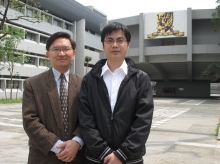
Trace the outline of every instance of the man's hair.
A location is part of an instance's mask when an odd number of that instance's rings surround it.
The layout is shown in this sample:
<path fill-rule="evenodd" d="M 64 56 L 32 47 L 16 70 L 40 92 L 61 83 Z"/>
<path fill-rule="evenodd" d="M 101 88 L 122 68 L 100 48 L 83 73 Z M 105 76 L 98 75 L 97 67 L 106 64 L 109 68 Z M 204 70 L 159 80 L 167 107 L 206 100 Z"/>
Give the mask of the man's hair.
<path fill-rule="evenodd" d="M 46 49 L 48 52 L 51 45 L 56 39 L 60 38 L 64 38 L 69 39 L 70 42 L 73 50 L 75 50 L 76 46 L 76 42 L 72 39 L 71 38 L 71 37 L 68 33 L 64 32 L 57 32 L 52 35 L 50 37 L 47 41 L 46 45 Z"/>
<path fill-rule="evenodd" d="M 101 42 L 104 42 L 105 37 L 109 35 L 114 31 L 118 31 L 122 30 L 124 32 L 127 42 L 130 42 L 131 36 L 129 29 L 124 25 L 118 22 L 113 22 L 104 27 L 103 31 L 102 29 L 101 38 Z"/>

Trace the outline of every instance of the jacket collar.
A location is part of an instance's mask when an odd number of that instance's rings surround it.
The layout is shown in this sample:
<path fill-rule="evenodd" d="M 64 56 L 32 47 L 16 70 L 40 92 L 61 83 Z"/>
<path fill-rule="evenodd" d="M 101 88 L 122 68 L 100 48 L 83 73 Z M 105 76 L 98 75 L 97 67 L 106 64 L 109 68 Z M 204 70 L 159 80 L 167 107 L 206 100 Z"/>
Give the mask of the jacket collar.
<path fill-rule="evenodd" d="M 90 71 L 93 76 L 99 77 L 101 76 L 102 68 L 105 64 L 107 60 L 108 59 L 102 59 L 98 61 L 94 66 L 91 71 Z M 138 70 L 134 62 L 132 62 L 134 61 L 128 58 L 125 58 L 125 60 L 128 66 L 128 75 L 132 75 L 134 73 L 138 72 Z"/>

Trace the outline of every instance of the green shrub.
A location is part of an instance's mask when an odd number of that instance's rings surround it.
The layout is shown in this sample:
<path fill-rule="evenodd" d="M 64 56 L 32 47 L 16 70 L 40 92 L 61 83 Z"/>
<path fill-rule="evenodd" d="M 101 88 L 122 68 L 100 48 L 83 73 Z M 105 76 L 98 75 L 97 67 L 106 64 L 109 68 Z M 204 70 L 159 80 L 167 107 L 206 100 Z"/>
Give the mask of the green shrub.
<path fill-rule="evenodd" d="M 216 129 L 216 135 L 217 137 L 219 132 L 220 126 L 220 119 Z"/>
<path fill-rule="evenodd" d="M 0 99 L 0 104 L 4 104 L 17 103 L 21 103 L 22 102 L 22 98 L 18 99 L 11 99 L 13 100 L 7 99 Z"/>

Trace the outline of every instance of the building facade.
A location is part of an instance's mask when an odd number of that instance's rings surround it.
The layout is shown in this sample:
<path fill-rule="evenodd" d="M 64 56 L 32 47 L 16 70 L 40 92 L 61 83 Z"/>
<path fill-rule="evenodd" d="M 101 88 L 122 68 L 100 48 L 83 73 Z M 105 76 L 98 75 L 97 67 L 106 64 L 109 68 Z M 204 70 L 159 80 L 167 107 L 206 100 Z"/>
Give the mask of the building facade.
<path fill-rule="evenodd" d="M 131 39 L 130 48 L 126 56 L 133 59 L 138 67 L 149 74 L 152 84 L 156 84 L 156 89 L 155 91 L 157 96 L 191 97 L 210 97 L 210 84 L 213 83 L 219 82 L 219 79 L 212 79 L 210 75 L 205 78 L 201 78 L 201 73 L 206 69 L 209 64 L 216 63 L 220 63 L 220 48 L 218 44 L 220 43 L 220 37 L 219 32 L 214 31 L 215 27 L 211 21 L 212 13 L 216 10 L 212 9 L 193 10 L 190 8 L 185 9 L 187 10 L 155 13 L 140 13 L 140 15 L 108 21 L 110 22 L 117 21 L 127 26 L 131 32 Z M 105 56 L 103 52 L 101 52 L 101 57 L 104 58 Z M 105 25 L 106 24 L 101 24 L 101 30 Z"/>
<path fill-rule="evenodd" d="M 148 73 L 151 80 L 153 90 L 157 96 L 190 97 L 209 97 L 211 89 L 212 83 L 215 83 L 214 88 L 219 88 L 219 79 L 212 79 L 210 75 L 205 78 L 201 78 L 201 72 L 205 70 L 209 64 L 216 63 L 220 63 L 220 48 L 218 45 L 220 42 L 220 37 L 219 33 L 214 31 L 214 25 L 211 21 L 212 13 L 216 10 L 208 9 L 194 10 L 190 8 L 180 11 L 174 11 L 155 13 L 141 13 L 135 16 L 108 21 L 106 15 L 98 10 L 91 6 L 86 7 L 73 0 L 68 0 L 62 1 L 62 6 L 59 0 L 48 1 L 42 0 L 38 0 L 41 5 L 41 10 L 34 8 L 25 8 L 22 14 L 31 16 L 36 10 L 42 14 L 46 15 L 49 19 L 44 19 L 37 23 L 26 21 L 21 19 L 8 24 L 19 28 L 25 30 L 26 34 L 25 39 L 18 45 L 18 49 L 25 51 L 24 56 L 28 56 L 30 60 L 24 64 L 16 63 L 14 74 L 18 72 L 19 76 L 13 76 L 13 98 L 18 97 L 22 97 L 23 85 L 25 79 L 43 72 L 49 69 L 50 65 L 45 55 L 45 44 L 50 35 L 56 32 L 61 31 L 68 32 L 77 43 L 76 51 L 77 51 L 76 57 L 71 66 L 71 71 L 81 76 L 86 73 L 86 69 L 84 60 L 85 56 L 92 56 L 92 61 L 88 64 L 93 65 L 100 59 L 105 57 L 102 47 L 100 36 L 102 30 L 106 24 L 115 21 L 120 22 L 127 26 L 131 32 L 131 39 L 130 48 L 126 56 L 133 59 L 138 68 Z M 10 80 L 8 71 L 5 69 L 0 72 L 0 98 L 9 98 L 10 90 Z M 0 0 L 0 9 L 3 13 L 8 0 Z M 9 7 L 8 17 L 16 15 L 19 11 Z M 42 10 L 49 10 L 48 14 L 42 11 Z"/>
<path fill-rule="evenodd" d="M 100 40 L 100 23 L 107 21 L 106 15 L 102 13 L 93 7 L 92 6 L 86 7 L 75 1 L 69 0 L 63 1 L 61 6 L 59 0 L 48 1 L 40 0 L 39 1 L 41 5 L 41 10 L 34 8 L 28 8 L 24 3 L 25 11 L 18 11 L 10 7 L 7 14 L 8 18 L 14 18 L 18 14 L 28 15 L 32 16 L 35 10 L 47 16 L 47 19 L 40 20 L 40 22 L 33 22 L 20 19 L 11 23 L 6 25 L 10 26 L 14 26 L 18 28 L 23 29 L 26 33 L 25 39 L 20 42 L 17 48 L 26 52 L 23 56 L 28 56 L 30 60 L 24 63 L 16 63 L 13 75 L 17 73 L 20 76 L 13 76 L 12 86 L 13 87 L 12 94 L 13 99 L 22 97 L 23 91 L 23 84 L 25 79 L 43 72 L 49 69 L 50 65 L 45 55 L 46 53 L 46 42 L 50 35 L 54 33 L 59 31 L 63 31 L 69 33 L 74 40 L 75 40 L 77 44 L 76 51 L 77 51 L 75 59 L 71 65 L 71 71 L 81 76 L 85 75 L 84 56 L 91 56 L 92 60 L 90 64 L 96 63 L 99 59 L 99 54 L 102 50 L 102 46 Z M 9 73 L 7 69 L 3 69 L 0 73 L 0 98 L 9 98 L 10 92 L 10 78 Z M 0 0 L 0 11 L 4 12 L 6 6 L 8 2 L 7 0 Z M 47 13 L 43 12 L 42 9 L 50 11 Z"/>

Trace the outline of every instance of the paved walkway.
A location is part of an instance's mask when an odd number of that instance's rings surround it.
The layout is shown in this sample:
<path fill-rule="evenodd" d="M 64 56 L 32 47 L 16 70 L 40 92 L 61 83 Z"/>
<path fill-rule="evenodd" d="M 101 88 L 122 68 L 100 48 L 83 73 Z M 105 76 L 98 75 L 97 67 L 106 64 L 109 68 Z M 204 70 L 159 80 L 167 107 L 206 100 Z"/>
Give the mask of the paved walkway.
<path fill-rule="evenodd" d="M 154 98 L 155 108 L 152 127 L 150 135 L 146 145 L 146 155 L 144 156 L 145 164 L 220 164 L 220 141 L 216 140 L 215 132 L 218 121 L 220 117 L 220 98 L 204 99 L 158 98 Z M 22 127 L 21 108 L 21 104 L 5 105 L 0 103 L 0 164 L 22 164 L 27 163 L 28 147 L 28 139 Z"/>

